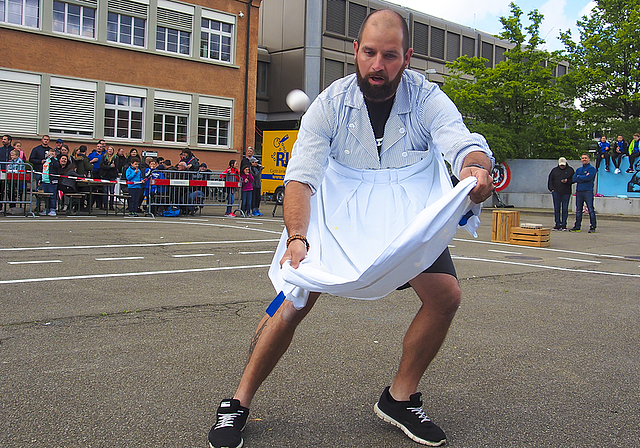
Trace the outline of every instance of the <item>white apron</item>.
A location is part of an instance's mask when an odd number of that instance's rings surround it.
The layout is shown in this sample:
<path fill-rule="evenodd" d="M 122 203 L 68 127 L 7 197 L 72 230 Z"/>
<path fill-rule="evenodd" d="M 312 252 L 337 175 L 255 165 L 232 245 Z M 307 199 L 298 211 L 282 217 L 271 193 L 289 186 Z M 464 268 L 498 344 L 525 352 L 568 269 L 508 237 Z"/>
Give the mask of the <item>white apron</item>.
<path fill-rule="evenodd" d="M 403 168 L 375 170 L 363 170 L 350 168 L 330 159 L 321 185 L 316 194 L 311 197 L 311 209 L 309 229 L 306 236 L 310 245 L 310 250 L 297 269 L 292 269 L 288 261 L 281 268 L 279 263 L 286 250 L 287 230 L 283 232 L 269 271 L 269 276 L 277 293 L 281 292 L 299 309 L 305 306 L 309 292 L 318 292 L 359 299 L 379 299 L 414 278 L 433 263 L 453 239 L 461 219 L 471 209 L 474 214 L 464 226 L 474 237 L 479 223 L 480 205 L 471 202 L 468 195 L 477 182 L 475 177 L 466 178 L 453 188 L 442 157 L 437 151 L 429 151 L 429 155 L 420 162 Z"/>

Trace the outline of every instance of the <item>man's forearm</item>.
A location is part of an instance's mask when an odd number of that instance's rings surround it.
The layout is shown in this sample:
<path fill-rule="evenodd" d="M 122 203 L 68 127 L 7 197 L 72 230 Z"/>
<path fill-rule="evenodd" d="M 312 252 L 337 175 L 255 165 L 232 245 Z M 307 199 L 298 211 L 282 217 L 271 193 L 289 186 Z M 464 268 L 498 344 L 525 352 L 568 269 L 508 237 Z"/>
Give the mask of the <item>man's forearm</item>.
<path fill-rule="evenodd" d="M 283 207 L 284 213 L 284 221 L 289 235 L 298 234 L 306 235 L 308 228 L 310 216 L 310 206 L 311 188 L 306 184 L 295 181 L 289 181 L 286 187 Z"/>

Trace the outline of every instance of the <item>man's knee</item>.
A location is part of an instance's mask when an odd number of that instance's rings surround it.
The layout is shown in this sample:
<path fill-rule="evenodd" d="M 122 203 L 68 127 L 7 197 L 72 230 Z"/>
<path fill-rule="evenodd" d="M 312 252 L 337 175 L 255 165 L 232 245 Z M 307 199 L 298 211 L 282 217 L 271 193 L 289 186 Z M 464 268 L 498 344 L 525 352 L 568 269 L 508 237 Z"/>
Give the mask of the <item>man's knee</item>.
<path fill-rule="evenodd" d="M 441 292 L 441 305 L 440 310 L 443 315 L 449 319 L 453 319 L 460 305 L 462 296 L 460 288 L 457 281 L 450 285 L 447 289 Z"/>
<path fill-rule="evenodd" d="M 422 274 L 410 282 L 412 286 L 425 306 L 448 319 L 453 319 L 458 308 L 461 302 L 461 291 L 456 277 L 448 274 Z"/>

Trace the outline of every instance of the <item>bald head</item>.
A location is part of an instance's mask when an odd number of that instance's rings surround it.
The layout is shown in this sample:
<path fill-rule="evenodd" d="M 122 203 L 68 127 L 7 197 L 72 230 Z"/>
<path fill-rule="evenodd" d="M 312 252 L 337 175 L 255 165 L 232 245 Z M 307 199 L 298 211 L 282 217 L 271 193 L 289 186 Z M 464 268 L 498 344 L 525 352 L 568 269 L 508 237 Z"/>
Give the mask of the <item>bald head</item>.
<path fill-rule="evenodd" d="M 372 26 L 380 29 L 399 28 L 402 33 L 402 39 L 403 51 L 405 54 L 410 47 L 409 31 L 407 23 L 403 17 L 395 11 L 388 9 L 375 10 L 367 16 L 360 27 L 357 40 L 362 42 L 362 36 L 366 26 Z"/>

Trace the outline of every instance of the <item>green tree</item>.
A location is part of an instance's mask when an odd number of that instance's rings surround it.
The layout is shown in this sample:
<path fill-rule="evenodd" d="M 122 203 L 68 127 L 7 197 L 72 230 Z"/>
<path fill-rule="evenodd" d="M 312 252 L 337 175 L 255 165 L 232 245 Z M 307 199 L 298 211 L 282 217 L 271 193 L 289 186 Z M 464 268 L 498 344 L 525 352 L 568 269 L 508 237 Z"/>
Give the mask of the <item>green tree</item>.
<path fill-rule="evenodd" d="M 578 151 L 579 135 L 575 125 L 576 114 L 570 85 L 565 85 L 562 80 L 553 76 L 553 72 L 560 59 L 560 52 L 548 52 L 538 48 L 545 42 L 540 38 L 539 27 L 544 17 L 536 10 L 529 13 L 530 25 L 524 28 L 521 21 L 522 11 L 516 4 L 510 3 L 511 15 L 500 19 L 504 29 L 499 37 L 510 42 L 514 47 L 505 52 L 505 60 L 492 67 L 487 59 L 464 56 L 447 65 L 454 74 L 446 79 L 443 89 L 452 99 L 463 115 L 470 129 L 484 135 L 498 160 L 518 158 L 554 158 L 560 156 L 574 156 Z"/>
<path fill-rule="evenodd" d="M 561 32 L 560 37 L 566 48 L 566 58 L 574 68 L 567 78 L 572 85 L 584 111 L 582 120 L 587 131 L 601 131 L 624 135 L 628 139 L 640 129 L 640 0 L 598 0 L 590 15 L 582 17 L 577 23 L 580 35 L 580 42 L 574 42 L 571 31 Z"/>

